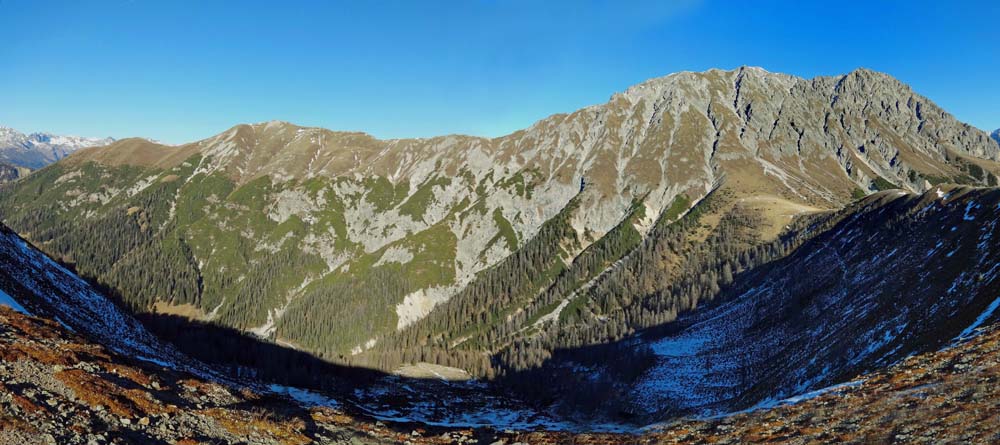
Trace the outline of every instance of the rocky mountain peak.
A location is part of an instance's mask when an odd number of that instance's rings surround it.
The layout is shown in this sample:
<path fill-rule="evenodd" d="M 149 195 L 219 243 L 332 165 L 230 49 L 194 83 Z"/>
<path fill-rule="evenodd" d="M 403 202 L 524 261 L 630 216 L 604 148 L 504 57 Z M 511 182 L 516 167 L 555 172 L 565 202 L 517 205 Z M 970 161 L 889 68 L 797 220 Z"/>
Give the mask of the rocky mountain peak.
<path fill-rule="evenodd" d="M 81 148 L 107 145 L 114 142 L 115 138 L 93 138 L 74 136 L 65 136 L 42 132 L 33 133 L 26 135 L 12 128 L 0 126 L 0 161 L 5 161 L 18 166 L 36 169 L 63 158 Z"/>
<path fill-rule="evenodd" d="M 275 335 L 330 354 L 361 354 L 391 333 L 411 327 L 464 289 L 479 275 L 520 250 L 540 233 L 559 243 L 560 251 L 545 255 L 568 265 L 608 233 L 625 231 L 632 240 L 647 236 L 663 214 L 680 215 L 715 191 L 737 200 L 764 197 L 796 211 L 838 208 L 860 196 L 895 187 L 921 193 L 941 181 L 985 185 L 997 182 L 999 148 L 986 133 L 967 126 L 886 74 L 860 69 L 846 75 L 805 79 L 750 66 L 727 70 L 677 73 L 649 80 L 612 96 L 608 102 L 545 118 L 526 129 L 495 138 L 456 135 L 382 140 L 365 133 L 334 131 L 277 121 L 238 125 L 205 140 L 172 147 L 134 138 L 80 151 L 47 172 L 47 180 L 19 181 L 18 189 L 30 194 L 42 185 L 67 222 L 88 219 L 98 228 L 115 225 L 97 221 L 135 215 L 141 233 L 151 227 L 175 228 L 192 252 L 180 267 L 188 277 L 203 277 L 207 287 L 191 284 L 189 301 L 227 325 L 265 335 Z M 347 295 L 377 274 L 401 278 L 397 286 L 381 289 L 377 306 L 361 303 L 375 330 L 340 335 L 335 344 L 321 342 L 302 329 L 302 314 L 331 294 Z M 249 281 L 235 289 L 219 286 L 234 275 L 255 276 L 249 265 L 270 262 L 280 254 L 307 265 L 280 272 L 289 279 L 265 296 Z M 34 198 L 12 201 L 10 214 L 42 215 L 52 211 Z M 329 312 L 324 326 L 356 326 L 338 313 Z M 118 265 L 103 272 L 114 280 L 134 266 Z M 96 171 L 115 183 L 83 180 Z M 153 238 L 147 253 L 157 252 L 159 238 Z M 244 313 L 249 298 L 257 309 Z M 225 238 L 228 251 L 215 248 Z M 156 192 L 155 207 L 145 199 Z"/>

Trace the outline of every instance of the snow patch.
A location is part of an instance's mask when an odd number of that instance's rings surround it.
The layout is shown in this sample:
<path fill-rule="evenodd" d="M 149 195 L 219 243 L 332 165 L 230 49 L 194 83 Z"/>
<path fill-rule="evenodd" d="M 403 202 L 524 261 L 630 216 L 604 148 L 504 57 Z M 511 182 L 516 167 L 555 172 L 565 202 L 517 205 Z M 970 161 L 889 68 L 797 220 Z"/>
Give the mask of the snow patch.
<path fill-rule="evenodd" d="M 2 290 L 0 290 L 0 304 L 5 305 L 23 314 L 29 315 L 33 315 L 22 306 L 9 295 Z"/>
<path fill-rule="evenodd" d="M 294 400 L 305 407 L 323 406 L 330 407 L 336 407 L 340 405 L 336 400 L 315 392 L 299 388 L 275 384 L 272 384 L 267 387 L 274 393 L 286 396 Z"/>
<path fill-rule="evenodd" d="M 1000 297 L 998 297 L 983 311 L 971 325 L 964 330 L 956 337 L 955 341 L 960 341 L 968 339 L 974 336 L 976 329 L 983 325 L 994 313 L 1000 305 Z"/>

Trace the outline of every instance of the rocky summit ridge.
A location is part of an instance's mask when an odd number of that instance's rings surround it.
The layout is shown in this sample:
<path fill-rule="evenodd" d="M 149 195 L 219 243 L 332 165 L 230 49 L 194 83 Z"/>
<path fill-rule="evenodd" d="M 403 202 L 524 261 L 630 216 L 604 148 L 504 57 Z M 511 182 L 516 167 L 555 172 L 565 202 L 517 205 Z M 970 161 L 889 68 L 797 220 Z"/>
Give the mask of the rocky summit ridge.
<path fill-rule="evenodd" d="M 332 355 L 357 354 L 375 346 L 383 336 L 415 324 L 472 282 L 479 274 L 518 251 L 550 221 L 563 214 L 574 235 L 558 254 L 566 264 L 626 221 L 642 236 L 676 203 L 695 204 L 717 187 L 741 196 L 769 196 L 812 208 L 835 208 L 872 191 L 896 187 L 920 193 L 941 182 L 995 185 L 1000 148 L 983 132 L 961 122 L 893 77 L 862 68 L 845 75 L 806 79 L 750 67 L 683 73 L 649 80 L 614 95 L 606 103 L 544 118 L 527 128 L 495 139 L 456 135 L 419 139 L 381 140 L 366 134 L 302 127 L 282 122 L 239 125 L 208 139 L 173 147 L 141 139 L 124 139 L 105 146 L 84 149 L 13 190 L 3 205 L 6 222 L 58 257 L 76 263 L 84 274 L 114 285 L 131 303 L 146 309 L 157 303 L 194 306 L 197 316 Z M 142 248 L 136 255 L 119 246 L 98 261 L 90 261 L 73 240 L 88 226 L 101 233 L 112 219 L 128 218 Z M 148 259 L 175 258 L 172 294 L 146 289 L 128 271 L 143 254 Z M 335 342 L 310 338 L 315 329 L 296 326 L 310 309 L 320 315 L 309 322 L 344 332 Z M 395 278 L 374 297 L 350 297 L 381 273 Z M 248 280 L 263 270 L 286 277 L 264 292 L 254 290 Z M 27 215 L 45 211 L 56 221 L 82 218 L 80 229 L 30 220 Z M 327 308 L 330 294 L 345 295 L 350 307 Z M 372 329 L 353 329 L 359 318 Z M 284 264 L 269 264 L 267 258 L 285 258 Z M 41 192 L 28 201 L 26 191 Z"/>
<path fill-rule="evenodd" d="M 101 351 L 75 340 L 33 343 L 30 336 L 9 328 L 0 339 L 35 362 L 64 361 L 56 367 L 35 366 L 36 383 L 8 364 L 2 403 L 24 409 L 52 400 L 53 411 L 38 412 L 46 435 L 77 438 L 57 426 L 77 411 L 94 431 L 104 422 L 131 437 L 244 441 L 250 424 L 306 443 L 332 433 L 315 414 L 255 396 L 273 382 L 325 392 L 324 403 L 364 414 L 345 421 L 349 430 L 380 430 L 365 419 L 441 425 L 451 441 L 460 425 L 566 430 L 529 435 L 527 442 L 637 442 L 635 435 L 576 435 L 573 431 L 632 431 L 654 422 L 643 441 L 802 439 L 866 442 L 938 437 L 987 442 L 991 432 L 974 428 L 952 408 L 979 409 L 995 397 L 989 390 L 996 348 L 996 318 L 998 186 L 1000 147 L 988 134 L 962 123 L 891 76 L 862 68 L 841 76 L 805 79 L 744 66 L 734 70 L 684 72 L 643 82 L 588 108 L 543 119 L 525 129 L 493 139 L 468 136 L 381 140 L 369 135 L 273 122 L 239 125 L 202 141 L 171 147 L 136 138 L 84 149 L 0 188 L 0 218 L 14 231 L 0 230 L 0 289 L 30 311 L 57 321 L 45 322 L 0 311 L 7 326 L 28 326 L 43 339 L 66 337 L 61 322 L 108 349 Z M 934 407 L 911 415 L 948 414 L 923 428 L 906 427 L 902 418 L 880 416 L 873 425 L 852 399 L 880 406 L 901 399 Z M 207 393 L 189 397 L 182 375 L 209 382 L 226 407 Z M 81 355 L 66 361 L 37 351 L 68 344 Z M 113 403 L 154 411 L 107 417 Z M 525 435 L 484 430 L 490 439 L 524 440 Z M 178 388 L 173 394 L 115 371 Z M 778 406 L 811 397 L 804 412 Z M 72 398 L 101 400 L 102 411 Z M 88 386 L 116 396 L 107 403 Z M 761 413 L 732 414 L 747 408 L 769 408 Z M 689 416 L 717 416 L 722 420 L 689 420 Z M 807 428 L 814 420 L 834 432 Z M 288 421 L 274 422 L 258 408 Z M 242 382 L 250 392 L 228 390 Z M 115 361 L 142 369 L 131 373 Z"/>

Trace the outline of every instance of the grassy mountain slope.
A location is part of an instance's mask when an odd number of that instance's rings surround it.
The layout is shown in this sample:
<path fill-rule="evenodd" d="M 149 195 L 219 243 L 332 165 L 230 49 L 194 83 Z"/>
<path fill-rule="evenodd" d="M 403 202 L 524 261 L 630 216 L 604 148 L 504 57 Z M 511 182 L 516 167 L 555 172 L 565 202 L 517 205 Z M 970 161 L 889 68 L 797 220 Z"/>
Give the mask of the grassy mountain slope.
<path fill-rule="evenodd" d="M 482 352 L 495 354 L 519 342 L 535 342 L 539 349 L 613 339 L 693 306 L 696 296 L 661 298 L 657 304 L 639 304 L 649 295 L 662 293 L 667 283 L 650 283 L 623 302 L 587 294 L 589 288 L 607 290 L 609 269 L 642 245 L 653 243 L 649 233 L 674 221 L 721 184 L 727 198 L 700 228 L 686 226 L 684 235 L 705 240 L 759 213 L 766 239 L 742 241 L 748 253 L 777 235 L 766 206 L 740 204 L 742 215 L 725 216 L 736 203 L 761 198 L 811 208 L 836 208 L 857 196 L 893 186 L 920 192 L 940 181 L 995 184 L 999 149 L 986 134 L 963 124 L 891 77 L 866 70 L 807 80 L 751 68 L 685 73 L 650 80 L 613 96 L 607 103 L 544 119 L 524 130 L 496 139 L 455 136 L 420 139 L 379 140 L 362 133 L 337 132 L 276 122 L 238 126 L 211 138 L 174 148 L 135 138 L 81 151 L 2 190 L 0 212 L 4 221 L 41 248 L 107 287 L 136 310 L 180 311 L 304 348 L 334 360 L 391 368 L 422 347 L 466 350 L 454 363 L 488 372 Z M 660 245 L 657 267 L 684 268 L 695 249 Z M 588 333 L 543 334 L 553 319 L 572 320 Z M 605 332 L 591 332 L 596 321 L 616 319 Z M 527 280 L 510 282 L 512 274 L 529 273 Z M 553 344 L 548 335 L 567 337 Z"/>

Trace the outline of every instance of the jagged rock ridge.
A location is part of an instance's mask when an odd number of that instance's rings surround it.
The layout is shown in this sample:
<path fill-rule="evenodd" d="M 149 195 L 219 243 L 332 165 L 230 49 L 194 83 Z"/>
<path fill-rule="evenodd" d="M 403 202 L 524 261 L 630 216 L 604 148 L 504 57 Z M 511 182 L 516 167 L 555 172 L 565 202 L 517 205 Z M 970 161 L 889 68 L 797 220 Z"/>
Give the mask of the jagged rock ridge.
<path fill-rule="evenodd" d="M 104 145 L 114 142 L 115 138 L 93 138 L 73 136 L 63 136 L 46 133 L 34 133 L 26 135 L 8 127 L 0 127 L 0 161 L 5 161 L 15 165 L 32 169 L 37 169 L 66 157 L 71 153 L 81 148 Z"/>

